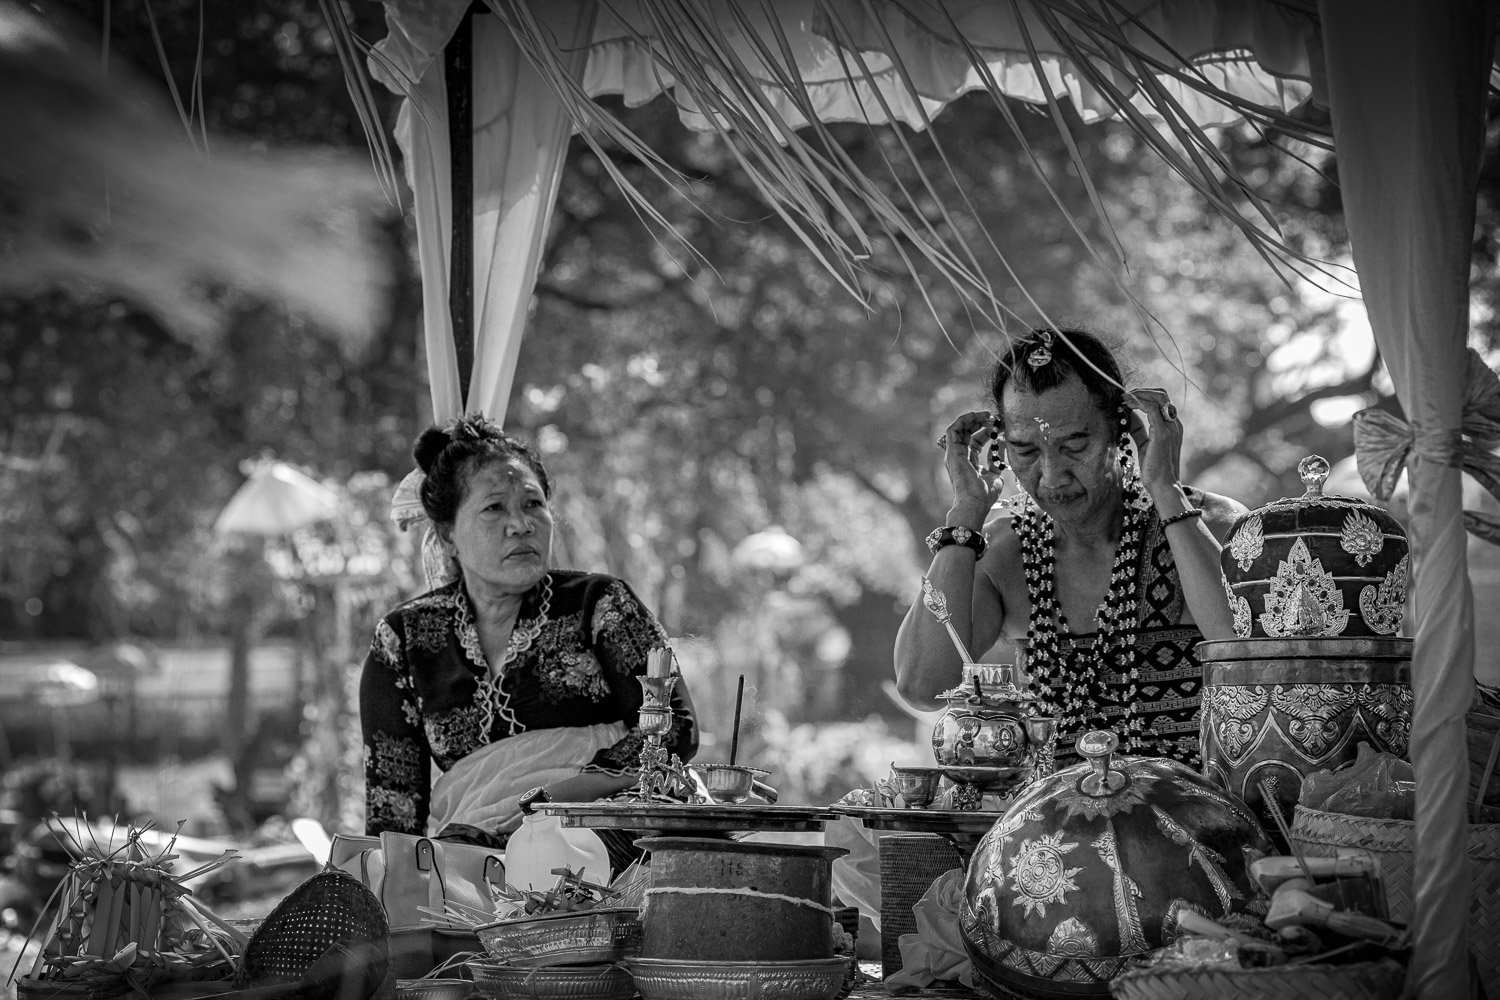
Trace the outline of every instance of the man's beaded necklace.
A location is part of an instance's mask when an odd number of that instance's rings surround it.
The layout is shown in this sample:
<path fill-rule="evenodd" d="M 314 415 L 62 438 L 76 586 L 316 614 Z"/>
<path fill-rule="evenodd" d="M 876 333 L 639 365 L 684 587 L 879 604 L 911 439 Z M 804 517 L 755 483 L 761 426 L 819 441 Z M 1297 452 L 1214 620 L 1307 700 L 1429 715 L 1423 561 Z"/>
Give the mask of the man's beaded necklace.
<path fill-rule="evenodd" d="M 1137 577 L 1141 547 L 1153 508 L 1132 465 L 1126 468 L 1123 484 L 1124 516 L 1107 593 L 1096 615 L 1098 629 L 1077 673 L 1063 673 L 1062 636 L 1072 633 L 1057 601 L 1055 583 L 1054 522 L 1029 496 L 1016 505 L 1012 525 L 1020 544 L 1023 571 L 1031 603 L 1028 637 L 1031 663 L 1039 670 L 1046 705 L 1057 720 L 1060 732 L 1075 735 L 1089 723 L 1107 721 L 1102 709 L 1112 701 L 1105 679 L 1116 671 L 1127 679 L 1123 699 L 1130 732 L 1122 741 L 1128 746 L 1142 723 L 1134 711 L 1136 685 L 1135 650 L 1127 631 L 1135 624 L 1138 606 Z"/>

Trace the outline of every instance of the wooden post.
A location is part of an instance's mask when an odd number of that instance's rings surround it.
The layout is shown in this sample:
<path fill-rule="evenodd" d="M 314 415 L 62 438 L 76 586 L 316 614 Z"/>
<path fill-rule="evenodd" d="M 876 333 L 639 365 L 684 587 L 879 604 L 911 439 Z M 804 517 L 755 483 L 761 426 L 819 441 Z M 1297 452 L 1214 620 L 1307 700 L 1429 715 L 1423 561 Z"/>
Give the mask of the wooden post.
<path fill-rule="evenodd" d="M 443 62 L 446 86 L 450 161 L 451 240 L 449 307 L 457 359 L 461 410 L 466 412 L 470 380 L 473 367 L 475 335 L 473 319 L 474 276 L 473 271 L 473 81 L 472 10 L 461 19 L 452 39 L 445 46 Z"/>

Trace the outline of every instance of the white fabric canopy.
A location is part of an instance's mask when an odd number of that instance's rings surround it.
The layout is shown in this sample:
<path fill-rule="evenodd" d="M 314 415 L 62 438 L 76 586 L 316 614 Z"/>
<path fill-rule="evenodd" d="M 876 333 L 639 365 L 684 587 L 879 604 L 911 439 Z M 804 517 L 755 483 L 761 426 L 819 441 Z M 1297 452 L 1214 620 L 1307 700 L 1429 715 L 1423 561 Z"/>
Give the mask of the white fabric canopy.
<path fill-rule="evenodd" d="M 1352 4 L 1325 0 L 1321 4 L 1335 141 L 1346 219 L 1372 329 L 1416 438 L 1409 504 L 1415 571 L 1416 645 L 1412 668 L 1415 700 L 1410 752 L 1416 779 L 1415 951 L 1410 975 L 1420 997 L 1467 996 L 1469 882 L 1466 815 L 1468 776 L 1465 717 L 1473 692 L 1473 628 L 1457 454 L 1467 365 L 1470 252 L 1492 42 L 1493 11 L 1485 0 L 1449 0 L 1448 4 Z"/>
<path fill-rule="evenodd" d="M 1463 812 L 1467 782 L 1464 718 L 1472 687 L 1472 639 L 1457 470 L 1449 464 L 1463 397 L 1469 246 L 1494 13 L 1486 0 L 1417 3 L 1410 0 L 1323 0 L 1317 17 L 1295 4 L 1245 0 L 1117 0 L 1100 6 L 1138 16 L 1130 30 L 1138 46 L 1154 35 L 1188 56 L 1208 83 L 1279 113 L 1326 101 L 1335 133 L 1346 215 L 1373 330 L 1418 437 L 1411 506 L 1418 632 L 1413 665 L 1415 699 L 1412 753 L 1418 788 L 1416 949 L 1410 980 L 1423 1000 L 1465 996 L 1467 890 Z M 1034 101 L 1068 94 L 1087 119 L 1110 110 L 1094 84 L 1117 87 L 1135 103 L 1137 82 L 1118 74 L 1099 79 L 1078 71 L 1032 0 L 769 0 L 744 4 L 732 51 L 790 127 L 805 121 L 746 32 L 758 32 L 774 53 L 785 43 L 792 59 L 782 71 L 806 81 L 815 115 L 826 121 L 901 121 L 918 128 L 948 100 L 985 84 L 971 56 L 975 54 L 1005 94 Z M 469 406 L 501 420 L 570 124 L 497 17 L 475 18 L 475 187 L 476 361 Z M 403 109 L 400 137 L 416 196 L 435 417 L 457 414 L 457 378 L 447 318 L 446 127 L 439 55 L 468 6 L 467 0 L 385 0 L 392 34 L 380 47 L 388 81 L 416 80 L 421 109 Z M 653 26 L 640 4 L 570 0 L 495 0 L 500 9 L 521 5 L 550 26 L 557 49 L 588 95 L 621 94 L 629 104 L 644 103 L 675 85 L 652 53 Z M 1233 121 L 1236 110 L 1164 73 L 1158 81 L 1201 125 Z M 690 103 L 680 111 L 689 128 L 710 125 Z M 694 8 L 730 20 L 727 6 L 702 0 Z"/>

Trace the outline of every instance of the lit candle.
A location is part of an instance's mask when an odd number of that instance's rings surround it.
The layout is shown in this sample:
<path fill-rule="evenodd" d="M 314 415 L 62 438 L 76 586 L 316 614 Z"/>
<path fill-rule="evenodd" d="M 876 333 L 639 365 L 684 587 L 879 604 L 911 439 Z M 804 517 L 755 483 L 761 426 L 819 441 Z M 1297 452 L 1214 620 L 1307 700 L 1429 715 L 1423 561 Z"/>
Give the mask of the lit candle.
<path fill-rule="evenodd" d="M 647 670 L 647 676 L 653 678 L 664 678 L 670 676 L 673 672 L 673 656 L 670 648 L 665 647 L 648 651 Z"/>

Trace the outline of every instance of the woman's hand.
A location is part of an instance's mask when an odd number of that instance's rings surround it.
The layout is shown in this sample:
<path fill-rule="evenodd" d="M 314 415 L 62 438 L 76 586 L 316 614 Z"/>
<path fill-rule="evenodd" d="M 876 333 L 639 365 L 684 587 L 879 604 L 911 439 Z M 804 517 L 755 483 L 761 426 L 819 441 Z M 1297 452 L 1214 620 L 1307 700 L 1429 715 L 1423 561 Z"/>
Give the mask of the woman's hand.
<path fill-rule="evenodd" d="M 987 514 L 999 497 L 1001 490 L 1001 475 L 1006 467 L 998 450 L 1003 447 L 996 416 L 986 411 L 971 411 L 960 416 L 951 423 L 939 443 L 945 450 L 945 468 L 954 490 L 954 499 L 947 524 L 980 530 Z"/>
<path fill-rule="evenodd" d="M 1142 388 L 1124 393 L 1124 402 L 1139 416 L 1140 422 L 1132 421 L 1132 432 L 1139 455 L 1141 477 L 1147 493 L 1155 500 L 1176 491 L 1179 483 L 1183 429 L 1175 406 L 1166 391 L 1160 388 Z"/>

